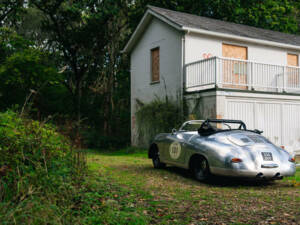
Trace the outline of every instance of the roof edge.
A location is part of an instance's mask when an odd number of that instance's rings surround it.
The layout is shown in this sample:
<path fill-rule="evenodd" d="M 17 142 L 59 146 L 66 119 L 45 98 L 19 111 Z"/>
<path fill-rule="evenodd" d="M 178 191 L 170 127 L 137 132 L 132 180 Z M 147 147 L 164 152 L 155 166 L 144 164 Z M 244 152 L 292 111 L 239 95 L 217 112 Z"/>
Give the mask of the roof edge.
<path fill-rule="evenodd" d="M 122 53 L 127 53 L 131 52 L 132 49 L 135 42 L 136 41 L 137 41 L 141 34 L 141 33 L 145 28 L 147 24 L 150 20 L 153 16 L 154 17 L 166 23 L 176 29 L 181 31 L 182 29 L 182 27 L 178 24 L 172 21 L 166 17 L 153 11 L 149 6 L 147 6 L 148 8 L 143 17 L 139 23 L 137 27 L 124 48 L 121 52 Z"/>

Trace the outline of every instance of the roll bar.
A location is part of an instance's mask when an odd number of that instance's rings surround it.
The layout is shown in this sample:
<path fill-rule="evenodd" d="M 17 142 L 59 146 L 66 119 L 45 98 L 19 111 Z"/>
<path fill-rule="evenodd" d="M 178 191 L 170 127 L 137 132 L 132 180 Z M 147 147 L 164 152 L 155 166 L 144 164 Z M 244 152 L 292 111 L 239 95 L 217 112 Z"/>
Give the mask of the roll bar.
<path fill-rule="evenodd" d="M 224 130 L 220 130 L 213 127 L 210 123 L 231 123 L 240 124 L 239 128 L 237 129 L 242 130 L 240 129 L 247 130 L 244 122 L 240 120 L 235 120 L 217 119 L 208 119 L 204 121 L 198 130 L 199 135 L 208 136 L 215 133 L 223 131 L 226 131 Z M 231 128 L 230 129 L 231 131 Z"/>
<path fill-rule="evenodd" d="M 246 127 L 245 123 L 241 120 L 237 120 L 221 119 L 208 119 L 204 121 L 202 125 L 206 123 L 207 124 L 211 122 L 218 123 L 233 123 L 240 124 L 240 128 L 244 128 L 242 129 L 247 130 Z"/>

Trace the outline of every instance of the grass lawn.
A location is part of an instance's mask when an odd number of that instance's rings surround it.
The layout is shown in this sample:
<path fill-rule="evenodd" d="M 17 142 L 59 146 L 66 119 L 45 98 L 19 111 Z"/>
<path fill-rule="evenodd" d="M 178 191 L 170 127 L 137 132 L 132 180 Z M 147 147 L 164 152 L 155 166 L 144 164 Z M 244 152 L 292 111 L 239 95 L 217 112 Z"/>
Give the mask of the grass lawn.
<path fill-rule="evenodd" d="M 259 183 L 252 181 L 243 181 L 232 179 L 216 177 L 213 181 L 202 183 L 193 180 L 187 171 L 179 168 L 171 167 L 161 170 L 153 169 L 151 160 L 147 159 L 146 152 L 128 154 L 124 151 L 111 154 L 88 151 L 88 165 L 93 174 L 95 186 L 105 183 L 106 188 L 98 202 L 107 206 L 101 222 L 108 224 L 227 224 L 300 224 L 300 168 L 298 168 L 296 176 L 284 180 L 266 183 Z M 93 221 L 85 221 L 91 223 Z"/>

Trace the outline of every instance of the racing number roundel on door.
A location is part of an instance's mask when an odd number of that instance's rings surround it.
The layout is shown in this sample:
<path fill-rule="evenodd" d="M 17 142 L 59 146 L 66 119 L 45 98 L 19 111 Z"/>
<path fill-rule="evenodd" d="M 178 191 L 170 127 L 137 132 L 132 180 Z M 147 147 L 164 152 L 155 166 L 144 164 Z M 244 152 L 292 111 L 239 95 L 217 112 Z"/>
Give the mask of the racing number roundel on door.
<path fill-rule="evenodd" d="M 178 159 L 181 153 L 181 146 L 179 142 L 174 142 L 170 145 L 169 149 L 170 157 L 173 159 Z"/>

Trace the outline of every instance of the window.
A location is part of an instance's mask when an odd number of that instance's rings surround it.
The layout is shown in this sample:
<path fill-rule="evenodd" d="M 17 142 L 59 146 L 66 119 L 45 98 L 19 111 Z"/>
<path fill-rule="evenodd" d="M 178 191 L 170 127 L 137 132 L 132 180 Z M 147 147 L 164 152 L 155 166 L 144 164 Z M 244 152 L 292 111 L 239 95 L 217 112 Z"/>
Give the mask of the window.
<path fill-rule="evenodd" d="M 156 48 L 151 50 L 151 82 L 158 82 L 160 79 L 160 59 L 159 48 Z"/>

